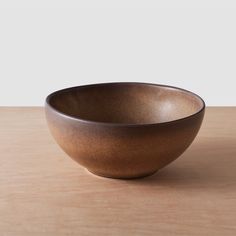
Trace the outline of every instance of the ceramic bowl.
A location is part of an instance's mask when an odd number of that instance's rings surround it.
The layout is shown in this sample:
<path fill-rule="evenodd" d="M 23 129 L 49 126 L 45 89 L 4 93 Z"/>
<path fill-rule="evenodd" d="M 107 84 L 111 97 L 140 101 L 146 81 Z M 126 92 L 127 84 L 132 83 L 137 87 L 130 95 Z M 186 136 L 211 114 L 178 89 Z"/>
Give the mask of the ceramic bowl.
<path fill-rule="evenodd" d="M 70 157 L 93 173 L 100 176 L 115 178 L 133 178 L 146 176 L 154 173 L 173 161 L 178 157 L 187 149 L 194 139 L 198 132 L 204 116 L 205 106 L 204 101 L 197 95 L 186 90 L 170 86 L 153 84 L 127 82 L 129 83 L 111 83 L 87 85 L 69 88 L 57 91 L 49 95 L 46 100 L 45 107 L 47 121 L 52 134 L 58 144 Z"/>

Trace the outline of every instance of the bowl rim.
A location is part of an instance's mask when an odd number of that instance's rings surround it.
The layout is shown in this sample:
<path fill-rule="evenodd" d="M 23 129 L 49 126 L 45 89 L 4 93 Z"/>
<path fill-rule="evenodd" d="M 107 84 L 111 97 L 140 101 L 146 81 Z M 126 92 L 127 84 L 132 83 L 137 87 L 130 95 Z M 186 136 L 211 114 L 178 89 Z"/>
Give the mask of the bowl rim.
<path fill-rule="evenodd" d="M 81 122 L 87 124 L 101 125 L 105 126 L 124 127 L 134 127 L 153 126 L 170 124 L 186 120 L 199 114 L 205 110 L 206 105 L 204 100 L 197 94 L 188 90 L 174 86 L 169 85 L 152 83 L 142 82 L 106 82 L 104 83 L 98 83 L 90 84 L 75 86 L 70 87 L 54 91 L 47 96 L 45 100 L 45 107 L 47 106 L 48 107 L 61 116 L 72 120 Z M 169 121 L 150 123 L 137 123 L 139 124 L 131 123 L 119 123 L 105 122 L 89 120 L 70 115 L 67 114 L 57 109 L 50 104 L 50 100 L 54 95 L 71 90 L 76 89 L 82 89 L 88 87 L 97 87 L 105 85 L 118 85 L 120 84 L 130 84 L 145 85 L 159 87 L 163 87 L 169 89 L 178 90 L 189 94 L 193 97 L 198 98 L 202 103 L 202 105 L 200 109 L 192 114 L 181 118 Z"/>

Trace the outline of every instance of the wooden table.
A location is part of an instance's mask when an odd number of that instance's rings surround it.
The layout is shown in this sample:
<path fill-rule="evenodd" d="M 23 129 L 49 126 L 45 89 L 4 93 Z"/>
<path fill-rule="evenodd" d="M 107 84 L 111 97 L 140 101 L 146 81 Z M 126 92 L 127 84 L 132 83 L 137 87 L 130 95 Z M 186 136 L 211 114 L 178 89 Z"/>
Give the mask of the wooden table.
<path fill-rule="evenodd" d="M 0 236 L 10 235 L 14 236 L 29 235 L 122 235 L 218 235 L 222 236 L 231 235 L 236 235 L 236 108 L 208 108 L 201 131 L 192 146 L 176 161 L 153 176 L 136 180 L 127 181 L 108 179 L 93 176 L 69 158 L 57 146 L 48 131 L 44 116 L 43 108 L 4 108 L 0 109 Z"/>

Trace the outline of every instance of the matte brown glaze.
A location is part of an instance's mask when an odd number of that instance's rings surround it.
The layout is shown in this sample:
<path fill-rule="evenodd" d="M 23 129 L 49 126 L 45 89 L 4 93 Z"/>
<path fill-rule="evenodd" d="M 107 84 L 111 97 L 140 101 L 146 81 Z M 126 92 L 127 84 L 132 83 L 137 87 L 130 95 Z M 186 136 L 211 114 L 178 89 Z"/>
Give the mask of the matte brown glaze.
<path fill-rule="evenodd" d="M 169 86 L 141 83 L 109 83 L 105 84 L 98 84 L 75 87 L 62 90 L 55 92 L 48 96 L 45 103 L 46 117 L 52 134 L 57 142 L 66 153 L 76 161 L 93 173 L 101 176 L 115 178 L 135 178 L 150 175 L 171 162 L 181 155 L 193 141 L 199 130 L 204 116 L 205 108 L 204 101 L 197 95 L 185 90 Z"/>

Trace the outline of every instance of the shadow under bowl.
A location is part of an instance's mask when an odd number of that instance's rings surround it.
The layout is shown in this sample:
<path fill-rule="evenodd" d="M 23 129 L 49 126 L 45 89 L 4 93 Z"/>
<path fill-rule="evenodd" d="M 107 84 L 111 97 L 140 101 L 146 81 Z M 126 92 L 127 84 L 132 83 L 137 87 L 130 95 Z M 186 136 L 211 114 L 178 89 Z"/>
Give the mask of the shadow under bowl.
<path fill-rule="evenodd" d="M 146 176 L 152 174 L 165 166 L 177 158 L 185 151 L 195 138 L 200 128 L 204 116 L 205 108 L 205 102 L 197 95 L 184 89 L 163 85 L 128 82 L 126 83 L 109 83 L 88 85 L 69 88 L 57 91 L 49 95 L 46 100 L 45 109 L 47 121 L 51 132 L 56 141 L 63 150 L 73 159 L 93 173 L 101 176 L 115 178 L 134 178 Z"/>

